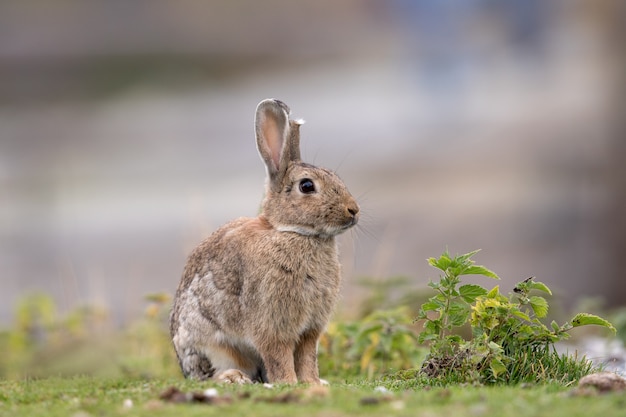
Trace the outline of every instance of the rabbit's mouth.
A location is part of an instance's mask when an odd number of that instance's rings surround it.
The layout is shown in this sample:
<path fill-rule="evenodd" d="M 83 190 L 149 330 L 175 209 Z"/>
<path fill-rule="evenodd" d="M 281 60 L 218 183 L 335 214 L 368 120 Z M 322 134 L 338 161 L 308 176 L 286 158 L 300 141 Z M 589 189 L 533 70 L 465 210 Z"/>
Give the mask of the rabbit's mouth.
<path fill-rule="evenodd" d="M 342 233 L 356 225 L 358 222 L 358 215 L 354 215 L 342 224 L 337 226 L 328 226 L 324 228 L 324 233 L 331 236 L 335 236 Z"/>
<path fill-rule="evenodd" d="M 358 215 L 353 215 L 342 227 L 342 231 L 344 231 L 354 226 L 358 223 Z"/>

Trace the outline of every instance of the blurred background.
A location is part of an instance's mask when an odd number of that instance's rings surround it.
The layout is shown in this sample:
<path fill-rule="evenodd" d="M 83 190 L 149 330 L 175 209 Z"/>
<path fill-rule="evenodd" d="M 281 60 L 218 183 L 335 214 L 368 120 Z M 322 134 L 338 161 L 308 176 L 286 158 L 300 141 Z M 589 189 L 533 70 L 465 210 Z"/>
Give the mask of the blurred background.
<path fill-rule="evenodd" d="M 626 6 L 622 0 L 497 0 L 291 1 L 287 0 L 125 1 L 22 0 L 0 4 L 0 328 L 13 325 L 21 299 L 32 293 L 48 294 L 61 314 L 85 305 L 101 306 L 119 327 L 145 311 L 145 294 L 175 292 L 187 253 L 215 228 L 235 217 L 256 215 L 263 193 L 264 169 L 254 146 L 253 117 L 257 102 L 271 96 L 289 103 L 294 117 L 307 119 L 301 135 L 304 160 L 336 170 L 362 204 L 363 218 L 359 229 L 340 238 L 345 278 L 340 314 L 348 315 L 369 290 L 355 284 L 363 277 L 381 281 L 401 275 L 420 288 L 437 275 L 424 260 L 448 250 L 453 254 L 483 249 L 474 259 L 499 273 L 504 293 L 529 275 L 548 284 L 567 306 L 585 299 L 600 299 L 606 308 L 626 305 L 626 287 L 623 264 L 626 254 L 626 47 Z"/>

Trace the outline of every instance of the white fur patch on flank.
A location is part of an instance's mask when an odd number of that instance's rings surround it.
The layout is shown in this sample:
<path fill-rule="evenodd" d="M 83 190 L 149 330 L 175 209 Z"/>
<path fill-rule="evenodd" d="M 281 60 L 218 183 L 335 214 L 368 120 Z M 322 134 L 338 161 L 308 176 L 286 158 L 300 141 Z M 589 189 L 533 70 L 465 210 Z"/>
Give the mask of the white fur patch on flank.
<path fill-rule="evenodd" d="M 172 340 L 177 350 L 182 351 L 193 345 L 193 339 L 190 332 L 188 331 L 186 327 L 182 325 L 177 328 Z"/>

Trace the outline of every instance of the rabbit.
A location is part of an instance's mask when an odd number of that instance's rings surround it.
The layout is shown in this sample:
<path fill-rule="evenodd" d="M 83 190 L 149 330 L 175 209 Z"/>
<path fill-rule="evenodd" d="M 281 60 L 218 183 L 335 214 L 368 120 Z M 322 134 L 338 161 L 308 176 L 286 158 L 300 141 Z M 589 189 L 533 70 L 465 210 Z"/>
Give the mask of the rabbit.
<path fill-rule="evenodd" d="M 173 303 L 170 319 L 170 333 L 182 372 L 186 378 L 232 383 L 299 383 L 321 384 L 317 361 L 318 341 L 328 322 L 338 297 L 340 286 L 340 265 L 335 237 L 358 223 L 360 207 L 340 178 L 333 172 L 301 161 L 299 145 L 301 120 L 289 120 L 290 109 L 284 102 L 267 98 L 257 105 L 255 120 L 256 146 L 266 168 L 266 190 L 260 214 L 255 218 L 239 218 L 221 227 L 195 248 L 188 258 Z"/>

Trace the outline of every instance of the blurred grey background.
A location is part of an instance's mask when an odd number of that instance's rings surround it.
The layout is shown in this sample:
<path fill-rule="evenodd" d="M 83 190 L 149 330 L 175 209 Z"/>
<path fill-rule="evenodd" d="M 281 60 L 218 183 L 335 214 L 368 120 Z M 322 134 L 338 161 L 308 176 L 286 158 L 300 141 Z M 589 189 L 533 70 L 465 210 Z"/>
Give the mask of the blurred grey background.
<path fill-rule="evenodd" d="M 518 281 L 534 274 L 572 304 L 585 297 L 602 297 L 609 306 L 626 305 L 626 287 L 623 264 L 626 253 L 626 92 L 625 3 L 621 0 L 494 0 L 296 1 L 122 1 L 20 0 L 0 4 L 0 325 L 10 325 L 18 298 L 39 291 L 51 294 L 65 312 L 84 304 L 104 305 L 122 325 L 141 311 L 146 293 L 175 291 L 188 251 L 217 226 L 235 217 L 256 215 L 263 192 L 264 169 L 254 146 L 253 119 L 256 103 L 271 96 L 289 103 L 295 116 L 308 120 L 302 131 L 303 159 L 337 170 L 361 203 L 364 213 L 360 229 L 341 237 L 345 282 L 340 310 L 349 311 L 366 293 L 354 283 L 363 275 L 381 279 L 403 274 L 420 287 L 437 274 L 424 261 L 448 248 L 453 254 L 483 248 L 474 259 L 499 273 L 506 292 Z"/>

